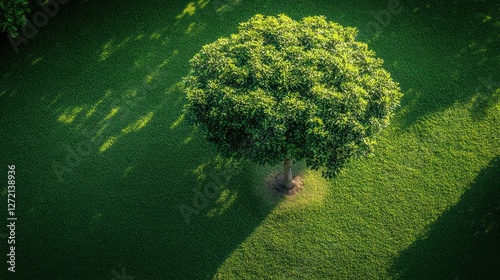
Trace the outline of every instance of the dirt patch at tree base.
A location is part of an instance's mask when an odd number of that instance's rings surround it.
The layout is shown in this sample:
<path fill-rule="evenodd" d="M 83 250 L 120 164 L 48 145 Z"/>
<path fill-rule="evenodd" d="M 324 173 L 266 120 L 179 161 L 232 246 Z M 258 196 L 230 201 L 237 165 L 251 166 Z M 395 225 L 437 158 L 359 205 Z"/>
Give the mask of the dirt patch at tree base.
<path fill-rule="evenodd" d="M 275 199 L 281 198 L 285 196 L 293 196 L 298 194 L 302 192 L 303 184 L 304 186 L 303 180 L 301 174 L 296 175 L 293 179 L 293 184 L 292 188 L 288 189 L 285 184 L 283 172 L 274 173 L 270 174 L 266 180 L 267 191 L 270 196 Z"/>

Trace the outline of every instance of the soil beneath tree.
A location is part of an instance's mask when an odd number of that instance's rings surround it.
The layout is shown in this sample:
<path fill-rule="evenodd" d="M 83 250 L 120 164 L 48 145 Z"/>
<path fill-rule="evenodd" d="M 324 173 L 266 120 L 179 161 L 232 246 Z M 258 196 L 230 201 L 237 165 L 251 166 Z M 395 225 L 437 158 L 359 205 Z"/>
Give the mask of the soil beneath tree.
<path fill-rule="evenodd" d="M 278 198 L 286 196 L 293 196 L 299 194 L 302 190 L 303 186 L 303 182 L 301 174 L 296 175 L 293 179 L 293 184 L 292 188 L 288 189 L 285 184 L 284 180 L 283 171 L 278 173 L 273 173 L 269 175 L 266 181 L 266 185 L 269 193 L 273 198 Z"/>

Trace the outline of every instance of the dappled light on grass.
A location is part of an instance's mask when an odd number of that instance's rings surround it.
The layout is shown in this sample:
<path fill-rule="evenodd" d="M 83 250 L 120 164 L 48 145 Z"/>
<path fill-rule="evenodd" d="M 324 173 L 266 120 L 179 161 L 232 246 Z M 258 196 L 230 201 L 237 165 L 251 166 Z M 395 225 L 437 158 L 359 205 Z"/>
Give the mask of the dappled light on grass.
<path fill-rule="evenodd" d="M 185 34 L 191 36 L 195 36 L 203 32 L 206 27 L 206 25 L 202 23 L 195 22 L 191 22 L 193 23 L 190 23 L 185 32 Z"/>
<path fill-rule="evenodd" d="M 241 161 L 239 160 L 225 158 L 218 155 L 213 158 L 197 166 L 192 172 L 196 177 L 197 185 L 195 189 L 197 193 L 202 195 L 197 200 L 213 201 L 213 203 L 209 203 L 200 209 L 199 210 L 208 218 L 212 218 L 223 215 L 227 211 L 230 209 L 238 197 L 238 189 L 234 188 L 234 178 L 241 176 Z"/>
<path fill-rule="evenodd" d="M 182 13 L 176 16 L 176 19 L 180 19 L 187 15 L 190 16 L 194 15 L 195 11 L 196 11 L 196 7 L 195 2 L 190 2 L 182 12 Z"/>
<path fill-rule="evenodd" d="M 163 61 L 159 66 L 160 68 L 165 66 L 172 62 L 175 57 L 179 55 L 179 51 L 176 49 L 174 50 L 173 50 L 171 54 L 167 59 L 163 60 Z"/>
<path fill-rule="evenodd" d="M 108 129 L 110 125 L 110 123 L 104 123 L 97 131 L 92 137 L 92 141 L 96 141 L 102 137 Z"/>
<path fill-rule="evenodd" d="M 131 165 L 127 167 L 124 172 L 122 177 L 126 178 L 130 173 L 131 172 L 135 169 L 135 166 L 133 165 Z"/>
<path fill-rule="evenodd" d="M 43 57 L 39 57 L 35 59 L 31 62 L 31 65 L 34 65 L 38 63 L 43 60 Z"/>
<path fill-rule="evenodd" d="M 198 129 L 194 128 L 193 128 L 189 134 L 183 141 L 184 144 L 186 145 L 190 143 L 195 138 L 199 138 L 199 133 Z M 182 124 L 182 121 L 181 122 Z"/>
<path fill-rule="evenodd" d="M 117 140 L 118 140 L 119 136 L 110 136 L 99 148 L 99 152 L 102 153 L 109 149 L 112 145 L 114 145 Z"/>
<path fill-rule="evenodd" d="M 109 120 L 117 114 L 120 109 L 121 108 L 112 108 L 108 114 L 108 115 L 105 116 L 102 121 L 106 121 Z"/>
<path fill-rule="evenodd" d="M 163 36 L 158 32 L 154 32 L 150 35 L 150 39 L 157 40 L 161 38 Z"/>
<path fill-rule="evenodd" d="M 44 111 L 45 110 L 53 109 L 51 107 L 59 101 L 59 99 L 64 95 L 61 93 L 57 95 L 58 96 L 53 97 L 49 104 L 44 107 Z M 45 97 L 41 97 L 41 101 L 45 103 L 47 98 Z"/>
<path fill-rule="evenodd" d="M 83 107 L 76 107 L 72 108 L 67 108 L 58 118 L 58 120 L 59 122 L 69 124 L 73 122 L 75 118 L 79 115 L 79 113 L 83 111 Z"/>
<path fill-rule="evenodd" d="M 219 14 L 224 14 L 228 12 L 232 11 L 234 6 L 237 6 L 242 4 L 243 0 L 227 0 L 226 2 L 216 8 L 216 12 Z"/>
<path fill-rule="evenodd" d="M 179 54 L 178 50 L 173 50 L 171 54 L 160 64 L 153 69 L 146 67 L 148 71 L 146 73 L 141 86 L 127 90 L 123 90 L 124 94 L 118 95 L 111 90 L 106 90 L 104 95 L 86 110 L 85 114 L 85 118 L 81 118 L 79 123 L 75 124 L 75 128 L 85 135 L 89 135 L 98 147 L 97 152 L 102 153 L 107 151 L 125 136 L 143 129 L 152 119 L 156 111 L 166 105 L 165 98 L 175 92 L 179 91 L 180 83 L 174 83 L 165 89 L 159 89 L 164 94 L 152 95 L 151 91 L 158 89 L 157 81 L 165 78 L 159 69 L 166 66 L 170 60 Z M 58 121 L 68 124 L 73 122 L 85 108 L 81 107 L 69 107 L 59 116 Z M 150 107 L 151 111 L 142 113 L 138 111 L 143 106 L 153 100 L 157 100 Z M 133 117 L 137 119 L 130 122 Z"/>
<path fill-rule="evenodd" d="M 215 202 L 215 206 L 206 213 L 207 217 L 211 218 L 222 215 L 226 211 L 228 210 L 238 197 L 238 192 L 236 191 L 231 190 L 227 189 L 223 189 L 225 190 L 222 190 L 219 196 Z"/>
<path fill-rule="evenodd" d="M 121 130 L 121 134 L 111 136 L 100 146 L 99 151 L 101 153 L 105 152 L 107 150 L 116 143 L 117 140 L 121 138 L 130 133 L 139 131 L 140 130 L 145 126 L 147 125 L 149 121 L 153 118 L 154 112 L 149 112 L 148 114 L 141 117 L 137 120 Z"/>
<path fill-rule="evenodd" d="M 179 20 L 187 16 L 192 16 L 196 13 L 197 9 L 202 9 L 211 1 L 209 0 L 199 0 L 197 1 L 189 2 L 182 12 L 175 17 L 178 21 Z"/>
<path fill-rule="evenodd" d="M 128 36 L 119 43 L 115 45 L 115 38 L 113 38 L 103 45 L 101 52 L 99 61 L 101 61 L 101 62 L 106 60 L 114 53 L 125 46 L 133 38 L 130 36 Z"/>
<path fill-rule="evenodd" d="M 100 100 L 97 102 L 87 111 L 86 116 L 88 118 L 92 116 L 96 111 L 98 106 L 102 103 L 102 100 Z"/>
<path fill-rule="evenodd" d="M 112 39 L 106 43 L 102 48 L 102 50 L 100 56 L 100 61 L 104 61 L 105 60 L 111 55 L 112 51 L 112 45 L 114 41 L 114 39 Z"/>
<path fill-rule="evenodd" d="M 28 236 L 26 244 L 32 250 L 22 261 L 27 264 L 24 277 L 51 278 L 56 270 L 57 277 L 76 278 L 81 274 L 90 279 L 112 278 L 111 269 L 125 266 L 137 279 L 176 278 L 198 279 L 211 274 L 229 251 L 241 241 L 261 218 L 239 216 L 242 197 L 233 195 L 237 189 L 243 189 L 244 182 L 225 183 L 225 176 L 215 177 L 227 190 L 213 200 L 189 226 L 184 223 L 177 204 L 192 201 L 192 189 L 198 184 L 189 172 L 193 166 L 214 156 L 191 128 L 180 122 L 172 131 L 168 127 L 180 117 L 184 97 L 178 84 L 187 70 L 186 62 L 208 36 L 217 36 L 219 25 L 198 9 L 210 1 L 196 1 L 196 14 L 177 22 L 175 17 L 187 3 L 157 1 L 117 7 L 115 3 L 90 1 L 84 4 L 72 2 L 72 12 L 60 11 L 59 24 L 51 24 L 44 31 L 57 36 L 37 36 L 18 56 L 9 58 L 12 62 L 23 61 L 9 71 L 11 77 L 0 73 L 0 91 L 9 104 L 1 108 L 16 107 L 14 120 L 22 120 L 23 129 L 7 128 L 23 141 L 7 143 L 16 147 L 16 165 L 29 166 L 35 164 L 40 168 L 27 168 L 26 179 L 31 182 L 24 212 L 31 226 L 18 229 Z M 51 166 L 53 161 L 60 162 L 68 172 L 64 174 L 64 182 L 59 182 Z M 212 20 L 209 25 L 191 23 L 200 16 Z M 64 225 L 56 232 L 49 228 L 54 224 Z M 235 224 L 239 227 L 230 233 L 224 230 Z M 200 26 L 210 28 L 199 37 Z M 83 261 L 77 264 L 73 261 L 76 253 Z M 127 267 L 127 263 L 139 264 L 136 269 Z M 165 258 L 178 262 L 165 264 Z M 32 148 L 25 144 L 33 138 Z M 86 146 L 85 152 L 80 154 L 79 148 Z M 197 264 L 196 269 L 190 269 L 189 264 Z M 45 58 L 32 65 L 37 57 Z M 190 35 L 184 34 L 191 24 Z M 7 149 L 2 143 L 2 156 Z M 77 113 L 72 111 L 77 107 L 82 107 Z M 28 137 L 34 133 L 43 137 Z M 51 253 L 41 249 L 51 247 Z M 38 209 L 30 213 L 30 207 Z M 142 227 L 145 216 L 148 221 Z M 31 152 L 33 156 L 23 157 Z M 90 255 L 99 256 L 93 260 Z"/>
<path fill-rule="evenodd" d="M 113 145 L 121 138 L 131 133 L 136 132 L 142 129 L 152 120 L 154 115 L 156 111 L 162 108 L 166 104 L 163 102 L 154 106 L 153 110 L 144 115 L 139 117 L 138 119 L 131 123 L 130 123 L 125 127 L 121 129 L 119 134 L 111 136 L 103 143 L 99 149 L 99 152 L 102 153 L 109 149 Z M 179 84 L 172 84 L 165 92 L 165 94 L 169 94 L 178 89 Z M 136 92 L 132 92 L 131 95 L 133 97 L 138 93 Z M 151 80 L 147 81 L 151 83 Z M 103 119 L 107 121 L 107 118 Z"/>
<path fill-rule="evenodd" d="M 143 128 L 152 118 L 154 114 L 154 112 L 149 112 L 148 114 L 140 118 L 135 122 L 133 123 L 121 130 L 124 134 L 135 132 Z"/>
<path fill-rule="evenodd" d="M 180 123 L 184 121 L 185 116 L 184 112 L 183 114 L 181 114 L 177 120 L 173 123 L 172 124 L 170 127 L 170 129 L 173 129 L 177 127 Z"/>
<path fill-rule="evenodd" d="M 112 93 L 111 90 L 107 90 L 102 98 L 101 98 L 93 105 L 90 108 L 87 112 L 86 115 L 87 118 L 90 118 L 97 110 L 99 105 L 102 103 L 111 96 Z"/>

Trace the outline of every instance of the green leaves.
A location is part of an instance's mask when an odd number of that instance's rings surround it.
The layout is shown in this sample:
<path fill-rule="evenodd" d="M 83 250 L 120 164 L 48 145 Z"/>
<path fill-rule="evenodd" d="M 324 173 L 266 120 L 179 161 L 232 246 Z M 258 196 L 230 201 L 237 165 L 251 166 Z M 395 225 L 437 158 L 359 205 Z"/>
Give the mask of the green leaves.
<path fill-rule="evenodd" d="M 0 3 L 0 32 L 8 32 L 12 37 L 16 37 L 19 33 L 18 34 L 18 29 L 23 26 L 27 24 L 27 20 L 24 15 L 30 11 L 27 0 L 2 0 Z"/>
<path fill-rule="evenodd" d="M 206 139 L 216 145 L 221 153 L 228 156 L 246 157 L 262 164 L 275 164 L 283 160 L 286 154 L 296 160 L 305 159 L 307 164 L 314 169 L 323 168 L 325 177 L 333 177 L 351 156 L 369 154 L 373 144 L 372 137 L 388 123 L 393 110 L 398 106 L 401 95 L 398 85 L 382 67 L 382 61 L 363 43 L 355 41 L 356 29 L 343 27 L 336 23 L 329 22 L 323 17 L 308 17 L 299 22 L 295 21 L 284 15 L 273 17 L 256 15 L 247 22 L 241 23 L 237 33 L 207 45 L 190 61 L 192 69 L 184 81 L 188 102 L 185 108 L 187 119 L 204 130 Z"/>

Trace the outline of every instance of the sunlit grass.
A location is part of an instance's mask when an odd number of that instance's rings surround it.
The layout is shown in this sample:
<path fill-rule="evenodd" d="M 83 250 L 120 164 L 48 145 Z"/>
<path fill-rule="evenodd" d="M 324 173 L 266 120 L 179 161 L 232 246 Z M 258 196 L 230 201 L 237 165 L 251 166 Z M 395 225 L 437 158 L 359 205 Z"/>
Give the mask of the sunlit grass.
<path fill-rule="evenodd" d="M 180 14 L 176 16 L 176 19 L 180 19 L 184 17 L 185 16 L 193 16 L 196 11 L 196 7 L 195 2 L 190 2 L 186 7 Z"/>
<path fill-rule="evenodd" d="M 69 108 L 67 109 L 58 117 L 58 121 L 64 123 L 68 124 L 73 122 L 74 119 L 78 116 L 81 111 L 83 111 L 83 107 L 73 107 L 75 108 Z"/>
<path fill-rule="evenodd" d="M 126 133 L 125 134 L 138 131 L 148 124 L 148 122 L 153 118 L 154 112 L 149 112 L 149 113 L 145 115 L 140 118 L 135 122 L 131 124 L 123 129 L 122 128 L 122 133 Z"/>
<path fill-rule="evenodd" d="M 119 138 L 119 136 L 110 136 L 99 148 L 99 152 L 102 153 L 109 149 Z"/>

